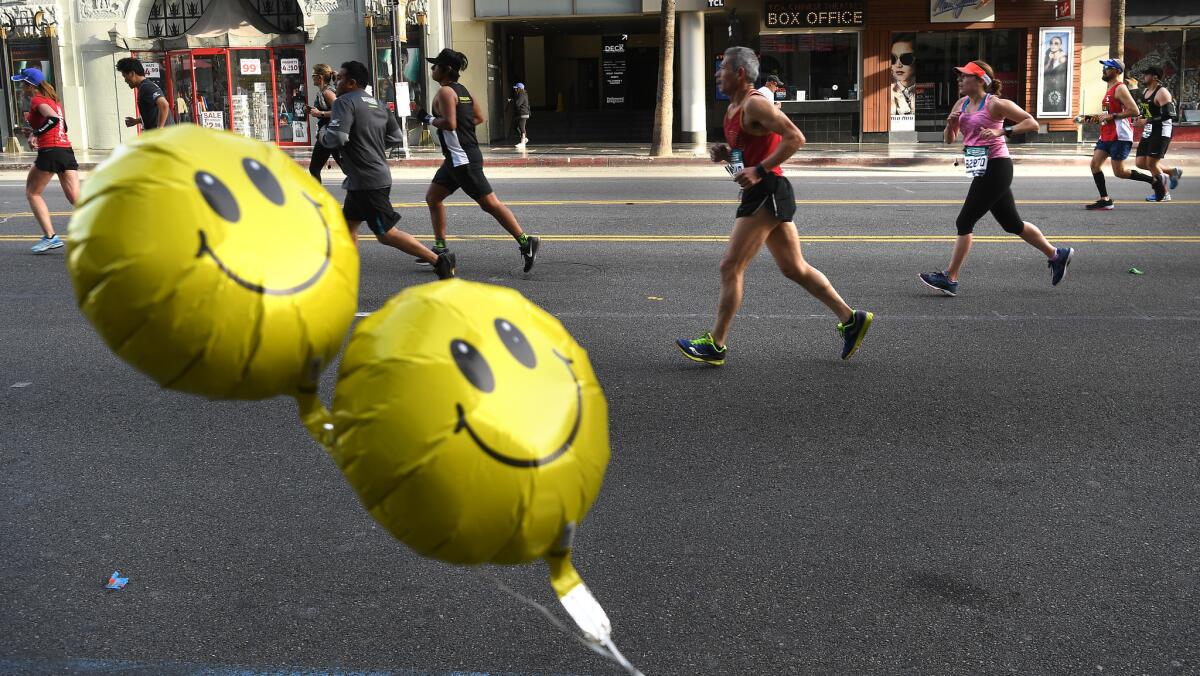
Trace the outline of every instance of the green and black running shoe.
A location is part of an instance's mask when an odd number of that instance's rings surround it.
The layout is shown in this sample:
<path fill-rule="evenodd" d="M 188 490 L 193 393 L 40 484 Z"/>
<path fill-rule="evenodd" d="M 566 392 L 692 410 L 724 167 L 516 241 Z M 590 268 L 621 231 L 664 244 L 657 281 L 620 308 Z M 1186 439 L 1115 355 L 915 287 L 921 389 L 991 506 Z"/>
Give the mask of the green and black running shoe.
<path fill-rule="evenodd" d="M 837 324 L 837 329 L 842 335 L 844 343 L 841 355 L 842 360 L 849 359 L 857 350 L 868 331 L 873 321 L 873 313 L 861 311 L 854 311 L 850 322 Z"/>
<path fill-rule="evenodd" d="M 710 333 L 706 333 L 694 340 L 680 339 L 676 340 L 677 346 L 684 355 L 695 361 L 717 366 L 724 364 L 727 353 L 727 346 L 717 347 Z"/>

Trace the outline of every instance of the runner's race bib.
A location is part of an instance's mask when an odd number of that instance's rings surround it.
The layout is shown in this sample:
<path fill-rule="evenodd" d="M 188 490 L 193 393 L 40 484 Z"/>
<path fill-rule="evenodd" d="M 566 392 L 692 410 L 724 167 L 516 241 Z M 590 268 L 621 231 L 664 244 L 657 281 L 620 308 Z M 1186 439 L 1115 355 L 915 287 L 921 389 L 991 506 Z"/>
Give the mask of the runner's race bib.
<path fill-rule="evenodd" d="M 988 148 L 985 146 L 964 146 L 964 165 L 967 176 L 978 177 L 982 176 L 986 173 L 988 161 Z"/>
<path fill-rule="evenodd" d="M 742 150 L 738 149 L 731 149 L 730 153 L 731 157 L 729 162 L 726 166 L 726 170 L 731 176 L 735 176 L 744 169 L 744 159 Z"/>
<path fill-rule="evenodd" d="M 1143 127 L 1142 138 L 1147 139 L 1151 137 L 1152 133 L 1153 123 L 1148 121 Z"/>

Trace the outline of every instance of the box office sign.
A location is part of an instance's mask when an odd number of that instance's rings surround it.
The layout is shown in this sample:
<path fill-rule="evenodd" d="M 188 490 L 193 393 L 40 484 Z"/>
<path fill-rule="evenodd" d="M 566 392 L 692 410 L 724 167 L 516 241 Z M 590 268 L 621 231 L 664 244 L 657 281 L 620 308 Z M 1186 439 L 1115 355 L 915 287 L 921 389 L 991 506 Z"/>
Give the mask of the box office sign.
<path fill-rule="evenodd" d="M 844 0 L 821 2 L 767 2 L 765 8 L 765 27 L 770 28 L 840 28 L 866 26 L 866 0 Z"/>

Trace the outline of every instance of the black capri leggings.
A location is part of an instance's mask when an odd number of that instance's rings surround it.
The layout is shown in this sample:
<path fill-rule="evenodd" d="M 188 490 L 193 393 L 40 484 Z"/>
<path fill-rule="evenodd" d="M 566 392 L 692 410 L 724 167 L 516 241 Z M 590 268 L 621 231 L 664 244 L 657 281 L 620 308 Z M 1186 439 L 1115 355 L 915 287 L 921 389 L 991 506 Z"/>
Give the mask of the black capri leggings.
<path fill-rule="evenodd" d="M 989 159 L 987 170 L 984 175 L 975 177 L 972 182 L 967 196 L 956 222 L 958 236 L 970 234 L 979 220 L 989 211 L 1005 231 L 1019 236 L 1024 231 L 1024 222 L 1017 211 L 1011 188 L 1013 176 L 1013 164 L 1010 158 Z"/>
<path fill-rule="evenodd" d="M 332 157 L 341 166 L 341 153 L 340 149 L 331 149 L 324 146 L 320 141 L 320 135 L 324 130 L 325 126 L 318 126 L 317 139 L 313 147 L 309 167 L 309 173 L 320 182 L 321 178 L 321 172 L 328 160 Z"/>

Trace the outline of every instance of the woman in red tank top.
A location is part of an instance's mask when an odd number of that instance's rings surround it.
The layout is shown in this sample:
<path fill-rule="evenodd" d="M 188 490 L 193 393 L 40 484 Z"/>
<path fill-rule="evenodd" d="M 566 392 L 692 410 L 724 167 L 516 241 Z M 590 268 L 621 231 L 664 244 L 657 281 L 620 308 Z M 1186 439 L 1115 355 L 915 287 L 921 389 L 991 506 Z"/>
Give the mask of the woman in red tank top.
<path fill-rule="evenodd" d="M 78 167 L 67 134 L 67 126 L 61 102 L 53 88 L 39 69 L 27 67 L 11 78 L 14 82 L 21 82 L 24 94 L 31 100 L 30 109 L 25 118 L 28 124 L 21 129 L 39 153 L 27 177 L 26 195 L 35 219 L 41 228 L 44 236 L 31 248 L 34 253 L 40 254 L 63 246 L 64 242 L 56 234 L 48 208 L 42 194 L 51 179 L 57 175 L 67 200 L 73 207 L 79 192 Z"/>

